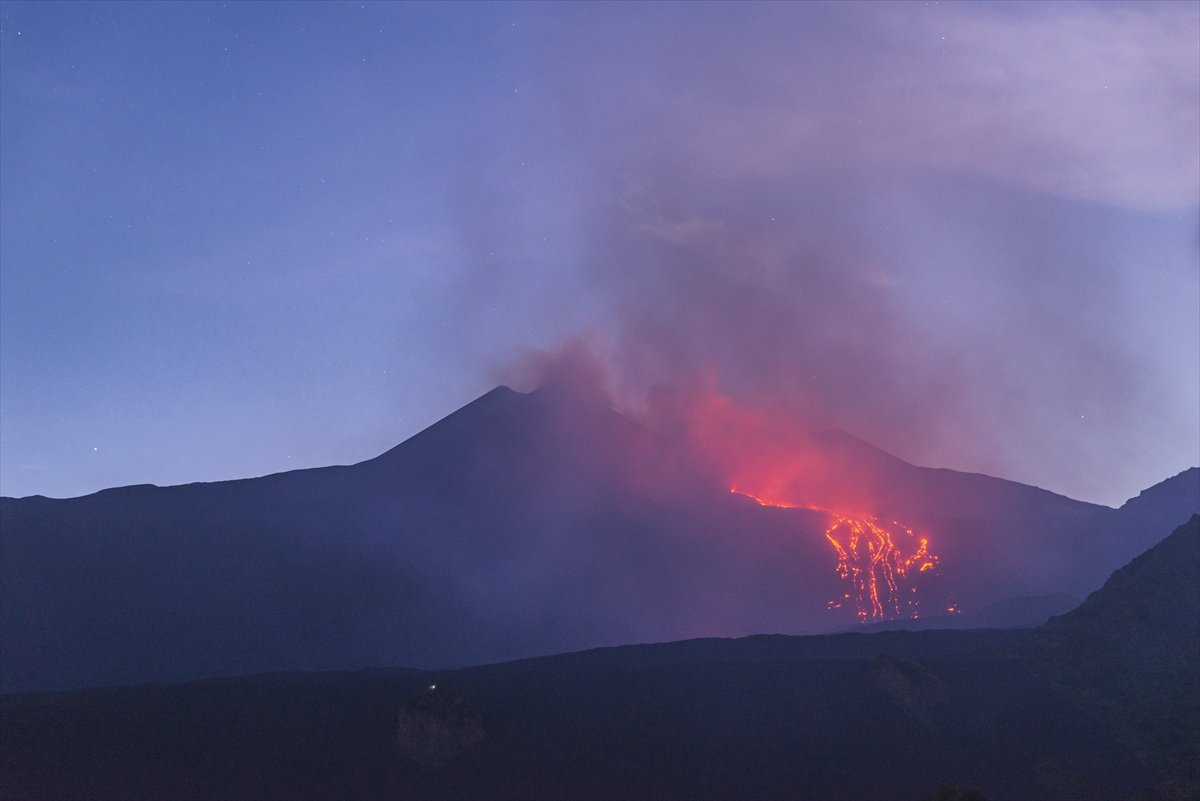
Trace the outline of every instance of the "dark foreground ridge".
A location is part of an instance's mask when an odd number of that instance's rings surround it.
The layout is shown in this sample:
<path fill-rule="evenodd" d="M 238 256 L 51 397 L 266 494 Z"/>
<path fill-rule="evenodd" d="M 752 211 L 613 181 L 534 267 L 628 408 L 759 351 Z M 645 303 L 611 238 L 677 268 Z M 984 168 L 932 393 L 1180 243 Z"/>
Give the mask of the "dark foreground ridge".
<path fill-rule="evenodd" d="M 1200 690 L 1197 673 L 1200 554 L 1200 518 L 1196 518 L 1116 574 L 1078 609 L 1036 630 L 903 631 L 806 637 L 762 636 L 608 648 L 446 672 L 386 671 L 328 674 L 278 674 L 175 685 L 4 696 L 0 794 L 5 798 L 840 798 L 913 799 L 940 797 L 1027 798 L 1190 798 L 1200 790 L 1194 776 Z M 1173 686 L 1165 700 L 1154 693 Z"/>
<path fill-rule="evenodd" d="M 1153 779 L 1152 797 L 1200 799 L 1200 516 L 1194 516 L 1160 544 L 1114 573 L 1108 582 L 1075 611 L 1053 619 L 1038 631 L 1035 668 L 1083 709 L 1105 723 L 1151 768 Z"/>

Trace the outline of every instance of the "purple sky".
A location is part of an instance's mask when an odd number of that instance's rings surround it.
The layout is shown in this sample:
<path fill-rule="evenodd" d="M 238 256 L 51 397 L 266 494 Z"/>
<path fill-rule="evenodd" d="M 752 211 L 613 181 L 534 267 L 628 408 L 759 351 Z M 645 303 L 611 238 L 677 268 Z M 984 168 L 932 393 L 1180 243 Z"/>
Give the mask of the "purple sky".
<path fill-rule="evenodd" d="M 71 496 L 113 485 L 223 479 L 370 458 L 487 390 L 535 350 L 552 351 L 579 336 L 593 344 L 631 409 L 652 389 L 713 377 L 724 394 L 785 404 L 821 425 L 839 425 L 913 462 L 991 473 L 1111 505 L 1200 460 L 1200 4 L 818 4 L 136 4 L 4 2 L 0 25 L 0 493 Z"/>

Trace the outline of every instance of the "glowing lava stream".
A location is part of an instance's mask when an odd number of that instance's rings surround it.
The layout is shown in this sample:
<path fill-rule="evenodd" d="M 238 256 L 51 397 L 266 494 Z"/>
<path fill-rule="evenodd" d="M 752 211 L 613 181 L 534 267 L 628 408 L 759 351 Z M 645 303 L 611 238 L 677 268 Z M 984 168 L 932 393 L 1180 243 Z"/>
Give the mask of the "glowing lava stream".
<path fill-rule="evenodd" d="M 826 606 L 831 610 L 840 608 L 853 600 L 860 622 L 878 621 L 903 616 L 915 619 L 919 617 L 919 599 L 915 579 L 917 574 L 933 570 L 940 559 L 929 551 L 927 538 L 917 536 L 911 528 L 894 521 L 888 523 L 867 515 L 849 515 L 817 507 L 770 501 L 736 488 L 731 488 L 731 492 L 749 497 L 761 505 L 782 508 L 808 508 L 828 515 L 834 520 L 824 533 L 837 555 L 836 572 L 850 587 L 841 600 L 829 600 Z M 898 539 L 904 541 L 916 540 L 919 546 L 909 555 L 905 557 L 897 543 Z"/>

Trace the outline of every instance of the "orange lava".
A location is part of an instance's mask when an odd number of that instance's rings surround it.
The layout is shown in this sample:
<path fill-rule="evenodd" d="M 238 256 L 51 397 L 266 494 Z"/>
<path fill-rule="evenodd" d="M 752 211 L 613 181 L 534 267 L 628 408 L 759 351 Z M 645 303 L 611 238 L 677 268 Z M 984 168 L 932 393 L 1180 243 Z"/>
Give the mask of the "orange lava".
<path fill-rule="evenodd" d="M 818 507 L 798 504 L 774 497 L 765 498 L 734 487 L 730 491 L 748 497 L 761 505 L 782 508 L 807 508 L 822 512 L 833 519 L 824 534 L 837 555 L 836 572 L 848 586 L 841 599 L 829 600 L 826 607 L 832 611 L 853 602 L 858 619 L 863 623 L 905 617 L 915 620 L 920 615 L 920 603 L 915 574 L 931 571 L 938 566 L 939 557 L 929 551 L 927 538 L 919 536 L 910 528 L 896 521 L 887 522 L 871 516 L 842 513 Z M 910 551 L 906 556 L 902 546 Z"/>

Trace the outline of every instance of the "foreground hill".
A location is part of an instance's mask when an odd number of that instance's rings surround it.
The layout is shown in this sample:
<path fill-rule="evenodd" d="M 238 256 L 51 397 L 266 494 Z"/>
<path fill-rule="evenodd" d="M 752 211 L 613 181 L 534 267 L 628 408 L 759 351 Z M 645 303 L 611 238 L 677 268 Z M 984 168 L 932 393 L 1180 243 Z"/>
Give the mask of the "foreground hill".
<path fill-rule="evenodd" d="M 949 781 L 986 789 L 989 798 L 1069 797 L 1096 798 L 1114 789 L 1131 798 L 1149 786 L 1147 770 L 1108 734 L 1003 652 L 1017 645 L 1009 638 L 971 632 L 924 632 L 919 634 L 700 641 L 582 653 L 438 674 L 348 674 L 260 677 L 180 685 L 5 698 L 0 793 L 11 798 L 702 798 L 922 798 Z M 401 741 L 398 727 L 425 711 L 425 728 Z M 477 719 L 481 739 L 462 724 Z"/>
<path fill-rule="evenodd" d="M 1200 516 L 1194 516 L 1160 544 L 1114 573 L 1108 582 L 1077 609 L 1051 621 L 1039 631 L 1031 662 L 1041 674 L 1065 689 L 1067 695 L 1118 734 L 1153 771 L 1155 797 L 1200 799 Z"/>
<path fill-rule="evenodd" d="M 896 798 L 929 798 L 946 783 L 973 788 L 988 798 L 1185 798 L 1196 791 L 1177 752 L 1197 743 L 1196 597 L 1200 570 L 1200 517 L 1115 575 L 1079 609 L 1037 630 L 929 631 L 799 637 L 765 636 L 618 647 L 445 672 L 387 671 L 334 674 L 280 674 L 175 685 L 4 696 L 0 748 L 0 795 L 6 798 Z M 1152 695 L 1130 691 L 1128 683 L 1157 674 L 1178 684 L 1170 701 L 1179 708 L 1165 717 Z M 1167 662 L 1141 656 L 1173 642 L 1184 656 Z"/>

